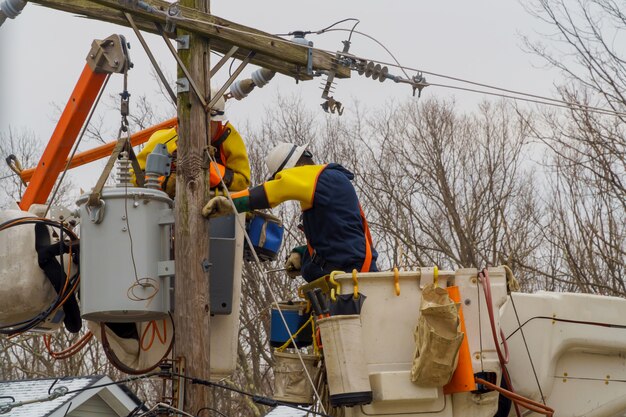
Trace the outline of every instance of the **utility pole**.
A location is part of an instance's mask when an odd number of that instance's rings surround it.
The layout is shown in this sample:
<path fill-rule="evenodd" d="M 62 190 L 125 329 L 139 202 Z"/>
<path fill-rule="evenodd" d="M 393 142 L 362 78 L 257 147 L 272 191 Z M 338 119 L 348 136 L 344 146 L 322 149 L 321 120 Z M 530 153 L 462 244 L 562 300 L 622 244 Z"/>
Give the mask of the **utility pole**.
<path fill-rule="evenodd" d="M 210 120 L 196 94 L 190 88 L 190 92 L 178 94 L 178 111 L 179 125 L 178 134 L 175 221 L 175 251 L 176 267 L 174 320 L 176 331 L 174 358 L 183 358 L 185 366 L 182 370 L 185 374 L 204 379 L 210 379 L 210 323 L 209 270 L 209 222 L 202 217 L 201 210 L 209 195 L 207 176 L 208 171 L 203 167 L 203 153 L 210 140 Z M 210 45 L 207 38 L 179 29 L 178 36 L 189 35 L 189 50 L 179 49 L 179 56 L 205 98 L 209 98 L 210 87 L 209 72 Z M 209 406 L 210 392 L 206 387 L 187 383 L 184 398 L 184 410 L 194 415 L 200 408 Z M 183 0 L 180 4 L 206 13 L 210 12 L 209 0 Z M 179 67 L 178 77 L 183 79 L 184 75 Z"/>

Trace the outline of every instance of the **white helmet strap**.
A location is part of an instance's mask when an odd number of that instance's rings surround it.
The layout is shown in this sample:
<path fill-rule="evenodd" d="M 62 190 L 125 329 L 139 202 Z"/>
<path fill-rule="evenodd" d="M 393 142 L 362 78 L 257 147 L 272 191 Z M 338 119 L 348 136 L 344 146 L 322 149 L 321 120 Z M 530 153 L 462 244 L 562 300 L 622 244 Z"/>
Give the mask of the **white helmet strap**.
<path fill-rule="evenodd" d="M 296 150 L 297 150 L 298 146 L 294 144 L 292 147 L 292 148 L 285 158 L 274 173 L 273 172 L 272 177 L 273 179 L 275 175 L 282 170 L 289 160 Z"/>

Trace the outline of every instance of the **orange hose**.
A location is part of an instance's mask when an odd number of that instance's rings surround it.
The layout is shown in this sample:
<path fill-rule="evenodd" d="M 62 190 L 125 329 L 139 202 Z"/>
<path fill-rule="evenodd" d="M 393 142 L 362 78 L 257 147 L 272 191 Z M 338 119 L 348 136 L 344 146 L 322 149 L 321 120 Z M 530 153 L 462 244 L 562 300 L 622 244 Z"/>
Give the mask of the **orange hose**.
<path fill-rule="evenodd" d="M 58 352 L 54 352 L 51 347 L 52 335 L 44 335 L 44 344 L 49 354 L 55 359 L 61 360 L 66 359 L 72 356 L 86 346 L 93 336 L 93 332 L 88 331 L 71 346 L 63 350 Z"/>
<path fill-rule="evenodd" d="M 551 408 L 545 405 L 522 396 L 511 391 L 505 389 L 480 378 L 475 378 L 476 383 L 484 385 L 489 388 L 497 391 L 517 404 L 531 411 L 545 415 L 548 417 L 552 417 L 555 411 Z"/>
<path fill-rule="evenodd" d="M 163 319 L 163 337 L 161 337 L 161 334 L 155 320 L 151 321 L 144 330 L 140 339 L 140 345 L 142 350 L 146 351 L 150 349 L 154 343 L 155 335 L 162 344 L 165 344 L 167 339 L 167 324 L 165 319 Z M 145 337 L 149 329 L 152 329 L 151 337 L 147 347 L 144 347 L 144 343 Z"/>

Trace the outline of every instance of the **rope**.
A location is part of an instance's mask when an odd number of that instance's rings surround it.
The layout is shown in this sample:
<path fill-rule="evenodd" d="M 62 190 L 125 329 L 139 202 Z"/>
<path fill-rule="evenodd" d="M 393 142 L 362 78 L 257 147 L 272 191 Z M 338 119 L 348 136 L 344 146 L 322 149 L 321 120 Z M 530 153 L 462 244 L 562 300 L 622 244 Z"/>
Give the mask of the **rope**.
<path fill-rule="evenodd" d="M 244 237 L 250 248 L 254 258 L 255 263 L 262 273 L 261 276 L 264 283 L 268 289 L 273 302 L 277 306 L 277 310 L 285 328 L 290 336 L 290 340 L 293 340 L 294 336 L 291 332 L 284 315 L 279 305 L 278 300 L 267 278 L 268 271 L 264 270 L 260 260 L 249 235 L 246 230 L 245 225 L 242 221 L 239 216 L 235 215 L 235 219 L 238 225 L 244 233 Z M 206 115 L 207 115 L 206 124 L 210 119 L 210 111 L 203 97 L 190 76 L 186 67 L 179 58 L 177 54 L 173 53 L 178 62 L 183 72 L 188 78 L 189 82 L 202 104 Z M 318 401 L 321 401 L 320 396 L 316 389 L 312 378 L 306 366 L 300 350 L 296 348 L 296 352 L 309 382 Z M 222 174 L 217 170 L 220 184 L 233 209 L 233 213 L 237 213 L 236 207 L 233 200 L 230 192 L 224 181 Z M 172 49 L 169 39 L 165 36 L 160 25 L 156 24 L 157 28 L 161 34 L 167 46 Z M 210 130 L 209 126 L 206 126 L 207 136 L 207 143 L 211 144 Z M 208 151 L 210 162 L 217 164 L 215 157 Z M 296 346 L 294 339 L 294 346 Z"/>
<path fill-rule="evenodd" d="M 274 304 L 277 306 L 277 310 L 285 328 L 290 336 L 290 340 L 294 340 L 294 336 L 291 331 L 275 294 L 267 278 L 268 271 L 264 270 L 250 237 L 246 230 L 245 226 L 242 222 L 239 216 L 235 215 L 235 218 L 239 226 L 243 231 L 245 239 L 252 251 L 255 263 L 262 273 L 261 276 L 264 283 L 269 292 Z M 321 397 L 316 388 L 312 378 L 307 368 L 301 353 L 294 341 L 295 350 L 303 368 L 305 374 L 324 414 L 326 411 L 321 401 Z M 217 173 L 224 191 L 224 194 L 228 199 L 233 209 L 233 213 L 238 213 L 230 192 L 227 187 L 219 169 Z M 214 156 L 209 153 L 209 157 L 212 163 L 217 163 Z"/>
<path fill-rule="evenodd" d="M 69 157 L 63 170 L 60 178 L 52 194 L 45 212 L 44 211 L 43 217 L 45 217 L 49 211 L 64 178 L 66 174 L 69 169 L 71 162 L 76 153 L 84 135 L 89 125 L 90 121 L 92 117 L 109 80 L 111 74 L 107 74 L 104 82 L 92 107 L 81 132 Z"/>
<path fill-rule="evenodd" d="M 295 339 L 301 331 L 305 329 L 313 320 L 313 316 L 310 316 L 308 320 L 292 335 L 290 336 L 289 340 L 279 347 L 275 349 L 277 350 L 275 351 L 282 352 L 291 344 L 292 340 L 293 341 L 295 347 Z"/>

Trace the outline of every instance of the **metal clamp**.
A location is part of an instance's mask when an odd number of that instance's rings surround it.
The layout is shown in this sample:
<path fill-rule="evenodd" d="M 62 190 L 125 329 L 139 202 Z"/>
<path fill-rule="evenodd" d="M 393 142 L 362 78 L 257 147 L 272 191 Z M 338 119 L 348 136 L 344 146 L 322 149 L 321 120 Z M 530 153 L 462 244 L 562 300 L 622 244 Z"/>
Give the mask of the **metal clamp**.
<path fill-rule="evenodd" d="M 95 224 L 100 224 L 104 218 L 105 210 L 104 210 L 106 203 L 100 199 L 98 205 L 92 205 L 86 204 L 86 210 L 88 215 L 91 222 Z"/>

